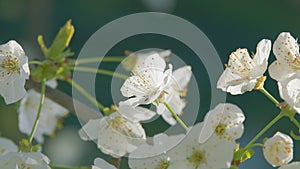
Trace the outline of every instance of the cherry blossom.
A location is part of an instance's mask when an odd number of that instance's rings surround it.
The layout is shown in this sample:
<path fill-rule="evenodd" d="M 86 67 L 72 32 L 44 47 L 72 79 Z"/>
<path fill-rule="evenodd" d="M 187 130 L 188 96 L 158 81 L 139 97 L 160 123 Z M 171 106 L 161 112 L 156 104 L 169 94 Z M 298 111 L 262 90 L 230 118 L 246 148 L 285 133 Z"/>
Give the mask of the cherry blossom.
<path fill-rule="evenodd" d="M 217 84 L 217 88 L 221 89 L 224 91 L 228 92 L 233 95 L 242 94 L 247 91 L 253 90 L 256 84 L 257 80 L 262 77 L 267 68 L 269 55 L 271 48 L 271 41 L 266 39 L 262 39 L 257 45 L 256 54 L 250 57 L 247 49 L 238 49 L 230 54 L 228 63 L 225 70 L 219 79 Z"/>
<path fill-rule="evenodd" d="M 273 47 L 273 51 L 275 56 L 277 60 L 272 63 L 269 67 L 269 73 L 272 78 L 278 81 L 282 81 L 287 78 L 291 76 L 300 70 L 300 63 L 299 46 L 296 39 L 288 32 L 281 32 L 275 41 Z"/>
<path fill-rule="evenodd" d="M 92 140 L 97 141 L 98 148 L 104 153 L 112 156 L 117 158 L 125 155 L 135 150 L 137 146 L 141 144 L 145 141 L 146 137 L 145 132 L 143 128 L 139 122 L 134 122 L 126 118 L 118 112 L 114 112 L 108 116 L 98 119 L 92 119 L 87 122 L 82 128 L 79 132 L 80 137 L 84 140 Z"/>
<path fill-rule="evenodd" d="M 160 56 L 156 55 L 149 55 L 140 65 L 136 65 L 136 69 L 132 70 L 133 75 L 127 79 L 124 83 L 121 88 L 121 92 L 123 96 L 128 97 L 132 97 L 122 103 L 135 106 L 142 104 L 151 104 L 163 94 L 165 89 L 169 86 L 171 80 L 172 70 L 172 65 L 169 65 L 169 67 L 166 71 L 166 64 L 164 60 Z"/>
<path fill-rule="evenodd" d="M 2 95 L 7 105 L 15 102 L 19 100 L 25 96 L 26 95 L 26 91 L 24 87 L 26 79 L 28 79 L 30 73 L 28 63 L 28 58 L 25 54 L 24 50 L 22 48 L 16 41 L 12 40 L 7 43 L 2 45 L 0 45 L 0 95 Z"/>
<path fill-rule="evenodd" d="M 35 169 L 51 169 L 49 165 L 50 160 L 43 154 L 39 152 L 33 153 L 14 152 L 10 152 L 0 158 L 0 168 L 3 169 L 28 169 L 26 168 Z"/>
<path fill-rule="evenodd" d="M 277 132 L 273 137 L 268 139 L 264 144 L 263 153 L 265 158 L 273 167 L 280 166 L 286 164 L 288 164 L 293 158 L 293 140 L 287 135 L 280 132 Z"/>
<path fill-rule="evenodd" d="M 299 113 L 300 113 L 300 72 L 298 72 L 283 81 L 278 82 L 278 86 L 280 95 L 282 99 L 283 99 L 294 109 Z"/>
<path fill-rule="evenodd" d="M 68 114 L 68 110 L 51 100 L 47 98 L 45 98 L 44 104 L 42 108 L 38 126 L 34 136 L 37 142 L 42 143 L 43 143 L 44 140 L 43 135 L 52 135 L 57 127 L 59 120 L 60 119 Z M 34 124 L 37 112 L 38 112 L 39 102 L 41 95 L 41 94 L 37 92 L 33 89 L 30 89 L 27 94 L 21 101 L 20 107 L 19 110 L 19 127 L 20 131 L 28 135 L 29 135 L 31 131 Z"/>
<path fill-rule="evenodd" d="M 199 141 L 200 143 L 204 143 L 211 135 L 215 135 L 220 139 L 222 140 L 233 141 L 241 137 L 243 133 L 244 129 L 243 123 L 245 119 L 245 117 L 241 109 L 237 106 L 233 104 L 227 103 L 220 103 L 213 109 L 208 112 L 205 117 L 204 121 L 204 125 L 199 137 Z"/>

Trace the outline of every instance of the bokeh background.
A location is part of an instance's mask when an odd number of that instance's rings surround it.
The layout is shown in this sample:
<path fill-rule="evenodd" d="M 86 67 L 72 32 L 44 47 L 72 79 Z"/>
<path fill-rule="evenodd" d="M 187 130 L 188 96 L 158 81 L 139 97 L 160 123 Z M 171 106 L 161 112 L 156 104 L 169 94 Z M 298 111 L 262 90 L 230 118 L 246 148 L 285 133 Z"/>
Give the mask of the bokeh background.
<path fill-rule="evenodd" d="M 46 1 L 34 0 L 0 0 L 0 40 L 1 44 L 6 42 L 10 39 L 15 39 L 23 46 L 30 59 L 42 57 L 36 39 L 38 34 L 43 34 L 46 43 L 50 43 L 58 30 L 68 19 L 72 19 L 76 31 L 70 46 L 76 57 L 83 45 L 92 34 L 108 22 L 123 16 L 139 12 L 156 11 L 169 13 L 183 18 L 194 24 L 205 33 L 215 47 L 223 63 L 227 63 L 228 55 L 237 48 L 247 47 L 249 51 L 255 52 L 257 42 L 264 38 L 274 41 L 279 33 L 283 31 L 288 31 L 298 38 L 300 34 L 299 11 L 300 4 L 299 0 L 266 0 L 238 1 L 240 0 L 223 1 L 145 0 L 114 0 L 106 1 L 102 0 L 94 1 L 88 0 L 84 1 L 78 0 L 50 0 Z M 209 78 L 205 69 L 198 61 L 185 59 L 186 55 L 196 59 L 197 57 L 187 46 L 173 39 L 158 35 L 147 34 L 131 37 L 122 41 L 112 48 L 108 54 L 117 56 L 124 55 L 125 50 L 137 51 L 146 48 L 154 48 L 169 49 L 187 63 L 192 65 L 199 87 L 201 102 L 197 121 L 202 121 L 203 117 L 210 107 L 210 85 L 208 81 Z M 82 142 L 78 135 L 78 131 L 81 127 L 75 115 L 71 115 L 64 120 L 64 128 L 56 132 L 56 137 L 46 139 L 43 149 L 44 153 L 48 155 L 53 163 L 76 166 L 91 165 L 95 157 L 109 158 L 101 153 L 93 142 Z M 243 146 L 272 119 L 280 111 L 266 97 L 257 91 L 253 91 L 240 96 L 227 95 L 227 101 L 236 104 L 242 108 L 246 116 L 244 137 L 239 140 Z M 18 127 L 18 104 L 6 106 L 0 98 L 0 131 L 2 136 L 13 139 L 16 143 L 22 138 L 27 136 L 20 133 Z M 108 88 L 110 86 L 110 80 L 108 76 L 108 80 L 96 81 L 98 98 L 104 105 L 108 106 L 113 103 Z M 240 165 L 241 169 L 261 168 L 265 169 L 272 168 L 264 159 L 259 147 L 252 159 Z M 278 130 L 288 134 L 290 130 L 298 131 L 287 119 L 282 119 L 268 132 L 263 137 L 270 137 Z M 264 86 L 279 100 L 276 82 L 269 78 Z M 294 161 L 300 160 L 300 142 L 295 141 Z M 71 95 L 71 87 L 61 81 L 58 88 Z M 155 123 L 163 128 L 168 126 L 159 118 Z M 110 64 L 104 67 L 113 70 L 118 65 Z M 128 168 L 126 158 L 122 163 L 122 169 Z M 274 60 L 274 54 L 270 55 L 269 63 Z M 153 132 L 151 127 L 145 126 L 149 133 Z"/>

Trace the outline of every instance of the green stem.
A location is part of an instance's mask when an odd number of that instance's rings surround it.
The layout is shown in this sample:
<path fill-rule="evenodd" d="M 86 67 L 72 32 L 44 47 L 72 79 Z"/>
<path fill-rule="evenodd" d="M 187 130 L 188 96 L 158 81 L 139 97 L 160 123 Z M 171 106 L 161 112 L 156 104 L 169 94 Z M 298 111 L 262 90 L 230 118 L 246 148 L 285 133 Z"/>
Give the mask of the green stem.
<path fill-rule="evenodd" d="M 45 77 L 42 81 L 41 94 L 40 101 L 37 114 L 36 117 L 33 127 L 29 136 L 28 139 L 28 140 L 31 144 L 35 133 L 36 132 L 39 121 L 40 116 L 43 104 L 44 104 L 45 95 L 46 87 L 46 80 Z"/>
<path fill-rule="evenodd" d="M 293 117 L 289 119 L 296 125 L 296 126 L 300 131 L 300 123 Z"/>
<path fill-rule="evenodd" d="M 128 77 L 129 76 L 119 73 L 118 73 L 111 71 L 107 70 L 99 69 L 84 67 L 77 66 L 75 67 L 71 67 L 72 70 L 76 71 L 87 72 L 92 73 L 96 73 L 110 76 L 114 77 L 113 76 L 126 80 Z"/>
<path fill-rule="evenodd" d="M 30 61 L 28 62 L 31 66 L 31 64 L 42 65 L 43 65 L 43 62 L 37 61 Z"/>
<path fill-rule="evenodd" d="M 280 104 L 279 103 L 266 89 L 262 87 L 262 88 L 258 90 L 261 92 L 266 96 L 276 105 Z"/>
<path fill-rule="evenodd" d="M 258 147 L 263 147 L 264 145 L 260 143 L 255 143 L 253 144 L 247 148 Z"/>
<path fill-rule="evenodd" d="M 96 57 L 88 58 L 76 59 L 76 62 L 75 60 L 76 65 L 89 63 L 100 62 L 100 61 L 103 62 L 122 62 L 125 57 L 123 56 L 108 56 L 104 57 Z"/>
<path fill-rule="evenodd" d="M 169 105 L 168 103 L 164 102 L 163 103 L 168 110 L 170 111 L 173 116 L 180 124 L 187 132 L 188 130 L 188 128 L 185 124 L 178 116 L 172 109 Z"/>
<path fill-rule="evenodd" d="M 249 149 L 257 140 L 260 137 L 272 126 L 285 115 L 281 112 L 270 122 L 256 135 L 245 147 L 245 149 Z"/>
<path fill-rule="evenodd" d="M 91 102 L 95 105 L 102 111 L 104 111 L 105 107 L 99 102 L 91 95 L 82 87 L 77 83 L 71 79 L 68 79 L 67 82 L 71 85 L 73 86 L 82 94 Z"/>
<path fill-rule="evenodd" d="M 91 167 L 75 167 L 60 165 L 52 165 L 54 164 L 50 165 L 52 169 L 91 169 Z"/>

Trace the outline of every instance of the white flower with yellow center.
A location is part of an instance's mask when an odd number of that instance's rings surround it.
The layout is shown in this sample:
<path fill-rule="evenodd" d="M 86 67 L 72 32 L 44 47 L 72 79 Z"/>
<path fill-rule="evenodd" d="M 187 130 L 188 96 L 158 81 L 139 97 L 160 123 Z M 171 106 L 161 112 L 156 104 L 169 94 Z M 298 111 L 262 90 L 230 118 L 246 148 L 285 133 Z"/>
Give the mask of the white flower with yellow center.
<path fill-rule="evenodd" d="M 139 122 L 135 122 L 128 119 L 117 111 L 111 114 L 100 119 L 93 119 L 89 120 L 87 124 L 85 124 L 79 132 L 81 139 L 86 140 L 92 140 L 97 141 L 98 148 L 104 153 L 112 156 L 117 158 L 125 155 L 135 150 L 140 144 L 144 143 L 146 137 L 145 132 L 143 128 Z M 137 118 L 142 118 L 136 121 L 145 120 L 149 118 L 144 119 L 144 115 L 140 117 L 134 117 Z"/>
<path fill-rule="evenodd" d="M 92 169 L 117 169 L 116 167 L 110 164 L 104 160 L 100 158 L 96 158 L 94 161 L 94 166 L 93 164 Z"/>
<path fill-rule="evenodd" d="M 43 107 L 42 108 L 37 129 L 34 136 L 37 142 L 42 143 L 43 143 L 44 140 L 43 135 L 52 135 L 57 127 L 60 125 L 60 119 L 68 114 L 68 110 L 51 100 L 47 98 L 45 98 Z M 20 107 L 19 110 L 19 128 L 21 132 L 26 134 L 29 135 L 31 131 L 34 124 L 37 113 L 38 112 L 39 102 L 41 95 L 41 94 L 37 92 L 33 89 L 30 89 L 27 94 L 21 101 Z"/>
<path fill-rule="evenodd" d="M 30 74 L 28 63 L 28 59 L 24 52 L 22 48 L 16 41 L 12 40 L 7 43 L 2 45 L 0 45 L 0 94 L 4 99 L 7 105 L 15 102 L 19 100 L 25 96 L 26 95 L 26 91 L 24 87 L 25 83 L 25 80 L 29 78 L 29 74 Z"/>
<path fill-rule="evenodd" d="M 257 48 L 256 54 L 250 57 L 247 49 L 238 49 L 230 54 L 228 63 L 225 70 L 219 79 L 217 84 L 217 88 L 221 89 L 224 91 L 228 92 L 233 95 L 241 94 L 247 91 L 253 90 L 256 84 L 257 80 L 262 77 L 267 68 L 269 55 L 271 48 L 271 41 L 264 39 L 258 43 Z"/>
<path fill-rule="evenodd" d="M 278 169 L 299 169 L 300 167 L 300 162 L 292 162 L 292 163 L 280 166 Z"/>
<path fill-rule="evenodd" d="M 16 152 L 18 151 L 18 147 L 16 146 L 14 142 L 6 138 L 0 137 L 0 158 L 10 152 Z"/>
<path fill-rule="evenodd" d="M 215 108 L 209 111 L 206 115 L 204 121 L 204 125 L 200 133 L 199 142 L 202 143 L 206 142 L 212 135 L 216 135 L 220 140 L 234 141 L 242 136 L 244 129 L 243 123 L 245 119 L 245 117 L 242 111 L 238 106 L 228 103 L 221 103 L 223 104 L 218 104 Z"/>
<path fill-rule="evenodd" d="M 133 97 L 122 103 L 135 106 L 142 104 L 150 104 L 154 102 L 164 91 L 169 85 L 171 79 L 172 71 L 172 65 L 169 65 L 169 67 L 166 71 L 166 63 L 159 55 L 155 54 L 149 56 L 140 64 L 136 65 L 136 68 L 132 70 L 133 75 L 126 80 L 120 89 L 123 96 L 128 97 Z"/>
<path fill-rule="evenodd" d="M 288 164 L 293 158 L 293 140 L 287 135 L 280 132 L 278 132 L 271 138 L 269 138 L 265 143 L 264 141 L 263 153 L 265 158 L 268 162 L 270 164 L 274 167 L 276 166 L 280 166 L 286 164 Z"/>
<path fill-rule="evenodd" d="M 280 95 L 282 99 L 283 99 L 294 109 L 299 113 L 300 113 L 300 71 L 296 73 L 283 81 L 278 82 L 278 86 Z"/>
<path fill-rule="evenodd" d="M 269 73 L 272 78 L 278 81 L 282 81 L 287 78 L 291 76 L 300 70 L 300 62 L 299 45 L 294 37 L 288 32 L 282 32 L 275 41 L 273 47 L 273 52 L 277 60 L 272 63 L 269 67 Z"/>
<path fill-rule="evenodd" d="M 165 101 L 171 108 L 176 114 L 181 115 L 183 114 L 183 110 L 186 105 L 186 101 L 182 98 L 182 96 L 186 96 L 187 91 L 187 87 L 190 81 L 192 75 L 191 66 L 184 66 L 182 67 L 177 69 L 173 72 L 172 77 L 170 84 L 170 85 L 166 90 L 165 88 L 165 92 L 162 96 L 161 100 Z M 175 125 L 176 121 L 171 113 L 165 106 L 163 103 L 159 103 L 157 107 L 157 113 L 163 117 L 163 119 L 171 125 Z"/>
<path fill-rule="evenodd" d="M 184 137 L 184 135 L 175 135 L 169 136 L 163 133 L 162 133 L 155 135 L 153 138 L 153 145 L 145 144 L 142 145 L 137 148 L 134 152 L 130 153 L 129 158 L 129 167 L 132 169 L 167 169 L 172 163 L 172 162 L 167 152 L 177 145 Z"/>
<path fill-rule="evenodd" d="M 49 165 L 49 159 L 43 154 L 38 152 L 34 153 L 30 153 L 14 152 L 10 152 L 0 158 L 0 168 L 3 169 L 51 169 Z"/>
<path fill-rule="evenodd" d="M 233 158 L 233 154 L 236 144 L 234 141 L 229 141 L 220 139 L 214 135 L 209 138 L 205 143 L 201 144 L 198 140 L 200 131 L 201 131 L 204 123 L 199 123 L 192 127 L 192 128 L 185 138 L 184 138 L 182 142 L 168 152 L 167 153 L 171 160 L 171 166 L 167 169 L 183 169 L 181 168 L 190 169 L 212 169 L 229 168 L 231 164 Z"/>

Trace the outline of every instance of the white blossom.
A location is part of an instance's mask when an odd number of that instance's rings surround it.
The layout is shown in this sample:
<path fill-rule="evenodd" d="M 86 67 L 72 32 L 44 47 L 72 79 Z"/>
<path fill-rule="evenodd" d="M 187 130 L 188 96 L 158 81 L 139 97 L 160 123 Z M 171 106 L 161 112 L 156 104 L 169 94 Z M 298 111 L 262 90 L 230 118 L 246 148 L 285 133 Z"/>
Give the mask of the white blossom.
<path fill-rule="evenodd" d="M 264 39 L 258 43 L 257 48 L 256 54 L 251 58 L 248 53 L 247 49 L 238 49 L 230 54 L 229 59 L 228 66 L 227 64 L 225 70 L 219 79 L 217 84 L 217 88 L 221 89 L 234 95 L 241 94 L 247 91 L 253 90 L 257 81 L 257 79 L 262 77 L 267 68 L 268 63 L 268 59 L 271 48 L 271 41 Z"/>
<path fill-rule="evenodd" d="M 96 158 L 94 161 L 94 166 L 93 164 L 92 169 L 116 169 L 116 167 L 110 164 L 104 160 L 100 158 Z"/>
<path fill-rule="evenodd" d="M 182 134 L 169 136 L 163 133 L 162 133 L 155 135 L 153 138 L 153 145 L 146 144 L 146 143 L 138 147 L 134 152 L 130 153 L 129 158 L 129 167 L 132 169 L 165 169 L 171 165 L 171 160 L 167 152 L 177 145 L 184 137 L 184 135 Z"/>
<path fill-rule="evenodd" d="M 177 69 L 173 72 L 171 81 L 169 87 L 165 89 L 165 92 L 162 97 L 163 97 L 162 100 L 167 103 L 176 114 L 181 115 L 183 114 L 183 110 L 186 105 L 186 101 L 180 97 L 186 95 L 188 83 L 189 83 L 192 75 L 191 66 L 184 66 L 178 69 Z M 171 125 L 175 125 L 176 121 L 171 113 L 165 106 L 163 103 L 159 103 L 157 107 L 157 114 L 162 115 L 163 119 Z"/>
<path fill-rule="evenodd" d="M 135 69 L 132 70 L 133 75 L 127 79 L 124 83 L 121 88 L 121 92 L 123 96 L 128 97 L 132 97 L 125 101 L 124 105 L 125 104 L 133 105 L 134 106 L 142 104 L 149 104 L 154 102 L 164 91 L 168 86 L 171 80 L 172 70 L 172 65 L 169 65 L 169 67 L 166 71 L 166 64 L 164 60 L 160 56 L 156 55 L 149 55 L 141 64 L 137 65 Z"/>
<path fill-rule="evenodd" d="M 123 116 L 118 112 L 114 112 L 108 116 L 98 119 L 93 119 L 89 120 L 87 124 L 85 124 L 79 132 L 81 139 L 86 140 L 90 140 L 97 141 L 98 148 L 104 153 L 112 156 L 117 158 L 125 155 L 135 150 L 137 146 L 141 144 L 145 141 L 146 137 L 145 132 L 143 128 L 140 123 L 131 121 Z"/>
<path fill-rule="evenodd" d="M 291 76 L 300 70 L 300 63 L 299 46 L 296 39 L 288 32 L 282 32 L 275 41 L 273 47 L 273 52 L 277 60 L 272 63 L 269 67 L 269 73 L 272 78 L 278 81 L 282 81 L 287 78 Z"/>
<path fill-rule="evenodd" d="M 181 168 L 190 169 L 203 169 L 201 168 L 210 169 L 214 169 L 229 168 L 231 164 L 233 158 L 233 154 L 236 144 L 234 141 L 229 141 L 220 139 L 214 135 L 209 138 L 205 143 L 201 144 L 198 140 L 200 131 L 202 130 L 203 123 L 199 123 L 193 126 L 191 130 L 181 143 L 167 153 L 171 160 L 171 166 L 167 169 L 183 169 Z"/>
<path fill-rule="evenodd" d="M 264 143 L 263 152 L 265 158 L 273 167 L 282 165 L 287 164 L 293 159 L 293 140 L 287 135 L 280 132 L 278 132 L 271 138 L 270 138 Z"/>
<path fill-rule="evenodd" d="M 43 154 L 38 152 L 34 153 L 30 153 L 14 152 L 10 152 L 0 158 L 0 168 L 3 169 L 51 169 L 49 165 L 49 159 Z"/>
<path fill-rule="evenodd" d="M 202 128 L 203 123 L 199 123 L 194 126 L 190 128 L 189 132 L 184 138 L 183 135 L 178 135 L 168 136 L 164 134 L 160 134 L 155 136 L 153 145 L 145 145 L 147 144 L 141 146 L 129 156 L 129 166 L 133 169 L 155 169 L 159 168 L 166 169 L 203 169 L 201 168 L 209 169 L 213 169 L 226 168 L 230 167 L 231 162 L 233 157 L 233 153 L 237 143 L 218 139 L 215 135 L 209 138 L 206 143 L 200 144 L 198 141 L 199 134 Z"/>
<path fill-rule="evenodd" d="M 283 99 L 294 109 L 299 113 L 300 113 L 300 72 L 298 72 L 283 81 L 278 82 L 278 86 L 280 95 L 282 99 Z"/>
<path fill-rule="evenodd" d="M 25 83 L 25 80 L 29 78 L 30 71 L 29 70 L 28 62 L 28 58 L 25 54 L 22 48 L 16 41 L 12 40 L 7 43 L 2 45 L 0 45 L 0 95 L 2 95 L 7 105 L 15 102 L 19 100 L 25 96 L 26 95 L 26 91 L 24 87 Z"/>
<path fill-rule="evenodd" d="M 18 147 L 16 146 L 14 142 L 6 138 L 0 137 L 0 158 L 10 152 L 16 152 L 18 151 Z"/>
<path fill-rule="evenodd" d="M 40 117 L 37 129 L 34 136 L 37 142 L 42 143 L 43 143 L 44 140 L 43 135 L 52 135 L 54 132 L 60 119 L 64 116 L 66 116 L 68 112 L 68 110 L 51 100 L 47 98 L 45 98 L 43 107 L 42 108 Z M 21 132 L 26 134 L 29 135 L 31 131 L 34 124 L 35 120 L 38 110 L 41 94 L 37 92 L 33 89 L 30 89 L 27 94 L 21 101 L 21 102 L 19 110 L 19 128 Z"/>
<path fill-rule="evenodd" d="M 204 125 L 202 129 L 199 137 L 199 141 L 200 143 L 204 143 L 211 135 L 215 135 L 220 139 L 222 140 L 233 141 L 241 137 L 243 133 L 244 129 L 243 123 L 245 119 L 245 117 L 242 111 L 238 106 L 228 103 L 222 103 L 217 105 L 214 109 L 210 110 L 206 115 L 204 121 Z"/>
<path fill-rule="evenodd" d="M 280 166 L 278 169 L 299 169 L 300 167 L 300 162 L 296 161 L 298 162 L 292 162 L 292 163 Z"/>

